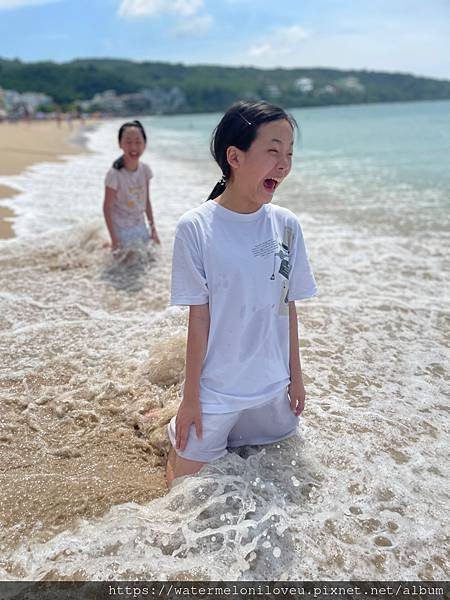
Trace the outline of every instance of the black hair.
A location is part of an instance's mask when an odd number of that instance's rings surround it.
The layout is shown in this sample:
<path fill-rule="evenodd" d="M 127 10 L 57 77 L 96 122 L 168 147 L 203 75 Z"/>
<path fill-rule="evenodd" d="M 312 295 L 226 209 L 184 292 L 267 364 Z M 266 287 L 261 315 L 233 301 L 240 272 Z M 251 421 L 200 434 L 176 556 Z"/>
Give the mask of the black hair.
<path fill-rule="evenodd" d="M 145 130 L 141 122 L 137 120 L 124 123 L 120 128 L 118 134 L 118 140 L 120 145 L 120 143 L 124 133 L 127 128 L 135 127 L 139 129 L 143 137 L 145 143 L 147 142 L 147 138 Z M 113 168 L 119 170 L 124 167 L 124 158 L 122 154 L 118 159 L 115 160 L 113 164 Z"/>
<path fill-rule="evenodd" d="M 287 120 L 293 129 L 298 127 L 295 119 L 280 107 L 263 101 L 238 101 L 228 109 L 213 132 L 210 147 L 211 153 L 222 172 L 222 178 L 215 186 L 207 199 L 214 199 L 223 193 L 231 174 L 231 168 L 227 158 L 227 150 L 229 146 L 235 146 L 243 151 L 247 151 L 257 136 L 258 127 L 265 123 L 278 120 Z"/>

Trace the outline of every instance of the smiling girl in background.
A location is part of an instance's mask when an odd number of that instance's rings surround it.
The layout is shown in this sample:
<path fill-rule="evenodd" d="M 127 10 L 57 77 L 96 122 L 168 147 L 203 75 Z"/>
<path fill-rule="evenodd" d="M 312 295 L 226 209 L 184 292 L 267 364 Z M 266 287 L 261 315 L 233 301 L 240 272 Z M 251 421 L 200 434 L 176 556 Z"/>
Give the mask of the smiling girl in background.
<path fill-rule="evenodd" d="M 112 251 L 142 243 L 146 243 L 152 240 L 158 245 L 160 241 L 155 226 L 150 199 L 150 180 L 153 175 L 149 165 L 140 162 L 140 158 L 145 150 L 147 138 L 145 131 L 141 123 L 136 120 L 131 122 L 123 123 L 118 132 L 119 146 L 124 153 L 113 163 L 112 167 L 108 172 L 105 179 L 104 215 L 107 227 L 111 237 L 111 247 Z M 145 220 L 146 214 L 148 225 Z"/>
<path fill-rule="evenodd" d="M 226 112 L 213 134 L 211 151 L 223 175 L 204 204 L 187 212 L 178 223 L 174 245 L 171 304 L 190 306 L 186 360 L 186 373 L 179 410 L 168 426 L 171 445 L 167 469 L 169 486 L 175 477 L 196 473 L 204 464 L 224 456 L 228 447 L 272 443 L 294 435 L 304 406 L 305 396 L 299 353 L 298 325 L 295 301 L 311 297 L 317 292 L 298 220 L 290 210 L 271 204 L 274 193 L 291 170 L 295 121 L 280 108 L 264 102 L 237 102 Z"/>

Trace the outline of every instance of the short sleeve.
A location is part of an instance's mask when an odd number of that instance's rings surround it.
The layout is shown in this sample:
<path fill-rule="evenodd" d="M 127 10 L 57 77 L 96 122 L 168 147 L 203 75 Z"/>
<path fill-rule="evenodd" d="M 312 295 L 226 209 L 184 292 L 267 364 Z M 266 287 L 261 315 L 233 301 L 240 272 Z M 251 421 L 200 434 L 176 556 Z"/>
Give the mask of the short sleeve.
<path fill-rule="evenodd" d="M 105 186 L 117 191 L 119 184 L 118 177 L 118 173 L 117 169 L 111 168 L 106 175 L 105 180 Z"/>
<path fill-rule="evenodd" d="M 288 299 L 289 301 L 306 299 L 317 295 L 318 290 L 309 259 L 307 250 L 305 244 L 301 227 L 297 220 L 297 225 L 295 229 L 295 236 L 291 256 L 291 271 L 289 277 L 289 286 Z"/>
<path fill-rule="evenodd" d="M 170 305 L 196 305 L 207 304 L 209 300 L 209 293 L 203 264 L 195 240 L 186 239 L 177 231 L 175 236 L 172 267 L 171 292 Z"/>
<path fill-rule="evenodd" d="M 152 170 L 148 164 L 145 163 L 143 164 L 145 177 L 147 181 L 148 181 L 153 178 L 153 174 Z"/>

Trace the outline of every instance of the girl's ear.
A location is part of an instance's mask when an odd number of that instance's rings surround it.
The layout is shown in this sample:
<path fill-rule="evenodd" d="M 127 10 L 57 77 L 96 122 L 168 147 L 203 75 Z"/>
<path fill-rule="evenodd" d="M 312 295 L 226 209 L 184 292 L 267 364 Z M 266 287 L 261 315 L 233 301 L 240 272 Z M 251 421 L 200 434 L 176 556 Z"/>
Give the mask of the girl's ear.
<path fill-rule="evenodd" d="M 229 146 L 226 152 L 227 160 L 231 167 L 235 168 L 239 168 L 241 164 L 241 158 L 242 151 L 237 148 L 238 147 L 233 146 Z"/>

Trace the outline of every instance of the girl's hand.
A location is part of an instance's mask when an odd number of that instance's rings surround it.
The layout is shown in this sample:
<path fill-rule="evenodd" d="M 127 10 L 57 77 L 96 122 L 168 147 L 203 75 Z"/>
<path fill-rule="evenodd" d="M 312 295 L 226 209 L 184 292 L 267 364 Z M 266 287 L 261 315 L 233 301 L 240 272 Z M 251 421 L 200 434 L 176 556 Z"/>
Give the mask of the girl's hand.
<path fill-rule="evenodd" d="M 153 241 L 155 243 L 159 245 L 160 244 L 160 240 L 155 227 L 153 226 L 152 225 L 151 232 L 151 238 Z"/>
<path fill-rule="evenodd" d="M 198 401 L 190 402 L 183 400 L 179 408 L 176 419 L 176 449 L 184 450 L 187 443 L 191 425 L 194 424 L 195 426 L 197 436 L 200 440 L 202 437 L 202 428 L 200 404 Z"/>
<path fill-rule="evenodd" d="M 290 406 L 292 411 L 295 412 L 296 416 L 300 415 L 304 409 L 306 393 L 302 380 L 293 379 L 288 387 L 288 393 L 290 400 Z"/>

